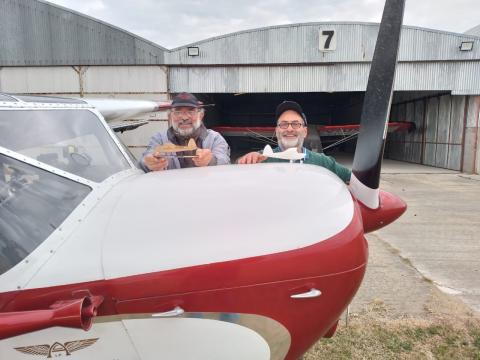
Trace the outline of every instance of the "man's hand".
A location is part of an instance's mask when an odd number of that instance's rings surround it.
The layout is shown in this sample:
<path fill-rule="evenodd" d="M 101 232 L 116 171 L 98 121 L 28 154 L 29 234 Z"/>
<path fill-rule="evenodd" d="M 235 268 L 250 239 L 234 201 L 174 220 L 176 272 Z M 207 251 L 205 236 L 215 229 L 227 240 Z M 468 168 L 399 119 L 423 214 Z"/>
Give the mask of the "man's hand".
<path fill-rule="evenodd" d="M 208 166 L 211 160 L 213 155 L 210 149 L 197 149 L 196 152 L 197 158 L 193 158 L 192 160 L 193 162 L 197 167 L 201 167 Z"/>
<path fill-rule="evenodd" d="M 159 153 L 152 153 L 154 154 L 149 154 L 144 157 L 143 161 L 146 167 L 151 171 L 159 171 L 166 170 L 168 166 L 168 159 L 159 155 Z"/>
<path fill-rule="evenodd" d="M 247 154 L 238 159 L 238 164 L 254 164 L 262 162 L 266 160 L 268 158 L 257 152 L 251 152 Z"/>

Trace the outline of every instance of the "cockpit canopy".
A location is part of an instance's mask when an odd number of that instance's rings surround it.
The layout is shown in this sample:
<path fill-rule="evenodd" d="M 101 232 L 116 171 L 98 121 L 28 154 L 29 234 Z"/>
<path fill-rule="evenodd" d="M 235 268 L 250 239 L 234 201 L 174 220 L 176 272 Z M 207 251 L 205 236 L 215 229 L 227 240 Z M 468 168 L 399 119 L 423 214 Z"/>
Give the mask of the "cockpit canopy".
<path fill-rule="evenodd" d="M 0 275 L 13 267 L 24 259 L 50 236 L 81 203 L 98 183 L 121 171 L 131 169 L 134 162 L 127 159 L 127 153 L 112 133 L 107 130 L 107 126 L 87 104 L 80 100 L 46 98 L 0 94 Z"/>
<path fill-rule="evenodd" d="M 93 112 L 87 109 L 68 110 L 55 108 L 56 109 L 24 109 L 6 110 L 0 109 L 0 146 L 27 156 L 57 168 L 96 182 L 100 182 L 117 172 L 131 168 L 129 163 L 109 134 L 103 124 Z"/>

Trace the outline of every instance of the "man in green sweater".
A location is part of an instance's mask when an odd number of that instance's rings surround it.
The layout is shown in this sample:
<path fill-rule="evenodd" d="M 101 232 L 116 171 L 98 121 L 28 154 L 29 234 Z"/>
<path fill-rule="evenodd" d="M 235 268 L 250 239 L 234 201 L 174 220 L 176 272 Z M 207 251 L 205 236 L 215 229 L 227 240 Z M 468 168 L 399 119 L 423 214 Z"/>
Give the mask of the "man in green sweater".
<path fill-rule="evenodd" d="M 327 156 L 322 153 L 313 152 L 303 147 L 303 142 L 307 135 L 307 124 L 306 117 L 301 107 L 298 103 L 291 101 L 285 101 L 277 106 L 275 117 L 277 122 L 276 127 L 276 135 L 279 146 L 272 151 L 277 152 L 285 151 L 290 148 L 296 148 L 299 153 L 303 152 L 305 156 L 301 162 L 320 166 L 327 168 L 338 176 L 346 183 L 350 181 L 351 171 L 345 167 L 337 163 L 333 157 Z M 258 152 L 250 152 L 239 159 L 237 164 L 253 164 L 262 162 L 266 163 L 277 162 L 288 162 L 288 160 L 269 158 Z"/>

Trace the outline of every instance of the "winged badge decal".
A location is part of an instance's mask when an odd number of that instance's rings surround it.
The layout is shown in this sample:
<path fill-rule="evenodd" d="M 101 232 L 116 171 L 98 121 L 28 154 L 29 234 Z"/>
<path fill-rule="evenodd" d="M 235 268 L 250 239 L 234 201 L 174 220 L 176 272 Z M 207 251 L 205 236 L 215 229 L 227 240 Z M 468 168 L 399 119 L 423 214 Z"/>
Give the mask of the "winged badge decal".
<path fill-rule="evenodd" d="M 51 346 L 47 344 L 22 347 L 13 348 L 20 352 L 31 355 L 37 355 L 46 356 L 46 358 L 52 358 L 52 354 L 64 352 L 68 357 L 72 353 L 76 351 L 81 350 L 94 344 L 99 338 L 91 338 L 93 339 L 78 340 L 62 343 L 56 342 Z"/>

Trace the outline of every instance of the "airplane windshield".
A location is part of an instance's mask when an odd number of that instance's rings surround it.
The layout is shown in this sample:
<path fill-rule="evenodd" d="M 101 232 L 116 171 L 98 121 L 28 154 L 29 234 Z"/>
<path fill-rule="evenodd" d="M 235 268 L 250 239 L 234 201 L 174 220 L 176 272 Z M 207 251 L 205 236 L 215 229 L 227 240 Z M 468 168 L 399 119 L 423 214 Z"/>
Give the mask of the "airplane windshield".
<path fill-rule="evenodd" d="M 65 219 L 73 210 L 91 191 L 90 187 L 37 168 L 0 154 L 0 275 L 20 262 L 48 237 Z"/>
<path fill-rule="evenodd" d="M 58 109 L 45 110 L 39 109 L 37 110 L 10 110 L 0 111 L 0 146 L 13 150 L 58 168 L 94 181 L 99 182 L 120 171 L 131 168 L 129 164 L 97 116 L 93 113 L 85 109 L 68 110 Z"/>

